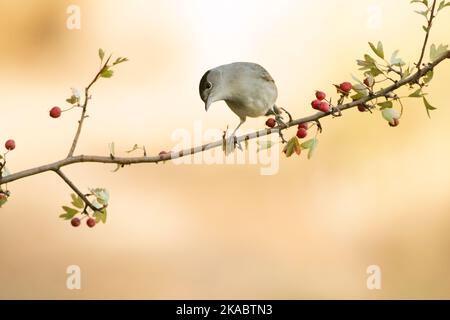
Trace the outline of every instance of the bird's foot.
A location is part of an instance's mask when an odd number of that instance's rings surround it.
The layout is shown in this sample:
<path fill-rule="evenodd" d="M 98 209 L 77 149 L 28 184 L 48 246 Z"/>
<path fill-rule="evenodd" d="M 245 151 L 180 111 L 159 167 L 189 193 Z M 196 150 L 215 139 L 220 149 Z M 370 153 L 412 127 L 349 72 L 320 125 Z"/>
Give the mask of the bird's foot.
<path fill-rule="evenodd" d="M 338 117 L 342 116 L 342 113 L 339 107 L 335 106 L 336 107 L 332 107 L 331 111 L 331 115 L 334 117 Z"/>
<path fill-rule="evenodd" d="M 287 114 L 289 119 L 288 123 L 292 122 L 293 120 L 293 119 L 290 113 L 284 108 L 276 106 L 273 107 L 273 112 L 275 116 L 280 118 L 282 119 L 282 116 L 281 118 L 282 113 L 283 112 Z"/>
<path fill-rule="evenodd" d="M 287 128 L 289 127 L 287 123 L 284 122 L 282 117 L 280 115 L 276 115 L 275 118 L 276 121 L 279 127 L 278 132 L 280 138 L 283 144 L 287 142 L 283 135 L 282 130 Z"/>
<path fill-rule="evenodd" d="M 225 131 L 223 137 L 224 142 L 224 146 L 223 148 L 226 155 L 228 155 L 230 154 L 237 148 L 242 151 L 243 151 L 242 145 L 241 145 L 240 141 L 237 140 L 237 136 L 235 135 L 234 134 L 226 138 L 225 139 L 226 133 Z"/>

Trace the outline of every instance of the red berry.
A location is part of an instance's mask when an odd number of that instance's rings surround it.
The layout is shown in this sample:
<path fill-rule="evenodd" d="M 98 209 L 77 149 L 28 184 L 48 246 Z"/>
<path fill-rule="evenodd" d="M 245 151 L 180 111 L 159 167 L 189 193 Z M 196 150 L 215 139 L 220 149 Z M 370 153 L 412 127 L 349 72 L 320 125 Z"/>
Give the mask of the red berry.
<path fill-rule="evenodd" d="M 275 127 L 276 125 L 276 120 L 272 118 L 268 118 L 270 119 L 267 119 L 266 124 L 265 122 L 266 126 L 267 126 L 271 128 Z"/>
<path fill-rule="evenodd" d="M 360 112 L 366 112 L 368 109 L 363 105 L 365 104 L 359 104 L 361 105 L 357 105 L 359 106 L 357 107 Z"/>
<path fill-rule="evenodd" d="M 308 123 L 302 123 L 298 125 L 298 129 L 304 128 L 306 131 L 308 128 Z"/>
<path fill-rule="evenodd" d="M 58 118 L 60 117 L 62 112 L 60 108 L 56 106 L 52 108 L 49 113 L 50 115 L 50 117 L 54 118 Z"/>
<path fill-rule="evenodd" d="M 71 221 L 71 225 L 74 227 L 78 227 L 79 226 L 81 222 L 79 218 L 73 218 Z"/>
<path fill-rule="evenodd" d="M 394 118 L 393 121 L 389 122 L 389 125 L 392 127 L 397 127 L 399 124 L 399 119 Z"/>
<path fill-rule="evenodd" d="M 345 82 L 341 83 L 339 87 L 341 91 L 342 91 L 346 93 L 350 92 L 352 88 L 352 84 L 349 82 Z"/>
<path fill-rule="evenodd" d="M 328 112 L 330 111 L 330 107 L 328 103 L 324 101 L 323 101 L 320 103 L 319 110 L 323 112 Z"/>
<path fill-rule="evenodd" d="M 94 227 L 96 223 L 95 219 L 91 218 L 89 218 L 86 223 L 88 227 L 92 228 L 93 227 Z"/>
<path fill-rule="evenodd" d="M 320 99 L 320 101 L 325 99 L 326 95 L 324 92 L 320 91 L 316 91 L 316 97 L 319 101 Z"/>
<path fill-rule="evenodd" d="M 317 99 L 317 100 L 312 101 L 311 105 L 313 109 L 319 109 L 319 108 L 321 101 Z"/>
<path fill-rule="evenodd" d="M 15 143 L 15 141 L 11 139 L 10 139 L 6 141 L 5 144 L 5 148 L 10 151 L 14 150 L 16 146 Z"/>
<path fill-rule="evenodd" d="M 307 130 L 305 128 L 301 128 L 299 129 L 298 129 L 297 133 L 297 137 L 301 139 L 305 138 L 307 135 Z"/>
<path fill-rule="evenodd" d="M 169 153 L 165 151 L 161 151 L 159 154 L 159 156 L 162 156 L 167 154 Z"/>

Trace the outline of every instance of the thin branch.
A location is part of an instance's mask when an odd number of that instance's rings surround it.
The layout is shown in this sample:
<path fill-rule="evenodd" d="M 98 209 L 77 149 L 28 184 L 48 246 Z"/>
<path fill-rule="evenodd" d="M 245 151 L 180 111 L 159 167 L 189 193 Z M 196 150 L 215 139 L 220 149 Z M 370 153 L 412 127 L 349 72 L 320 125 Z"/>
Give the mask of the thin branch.
<path fill-rule="evenodd" d="M 428 19 L 428 24 L 426 34 L 423 45 L 420 57 L 417 64 L 417 68 L 420 69 L 421 64 L 423 60 L 424 56 L 428 41 L 429 36 L 431 29 L 432 23 L 435 16 L 434 15 L 437 0 L 433 0 L 433 3 L 431 11 L 429 21 Z"/>
<path fill-rule="evenodd" d="M 92 209 L 94 212 L 100 210 L 100 209 L 95 207 L 89 200 L 74 184 L 59 168 L 55 170 L 54 170 L 65 182 L 68 186 L 69 185 L 72 190 L 84 201 L 85 205 Z"/>
<path fill-rule="evenodd" d="M 89 99 L 90 99 L 89 94 L 89 90 L 92 86 L 99 78 L 101 74 L 107 66 L 111 58 L 111 56 L 109 56 L 105 63 L 103 65 L 90 83 L 85 89 L 85 92 L 84 103 L 82 106 L 82 111 L 75 136 L 74 137 L 70 150 L 67 156 L 67 157 L 71 157 L 74 153 L 76 147 L 80 136 L 84 120 L 87 116 L 86 115 L 87 108 Z"/>
<path fill-rule="evenodd" d="M 61 167 L 67 166 L 72 164 L 86 162 L 125 165 L 144 163 L 157 163 L 159 162 L 191 155 L 222 146 L 224 140 L 220 140 L 203 145 L 156 156 L 130 157 L 120 157 L 102 156 L 86 155 L 70 156 L 62 160 L 53 163 L 18 172 L 4 177 L 0 177 L 0 185 L 34 175 L 49 171 L 53 171 L 58 172 Z M 450 49 L 434 61 L 410 76 L 400 80 L 393 84 L 383 89 L 358 100 L 336 106 L 342 111 L 349 109 L 368 102 L 378 98 L 387 96 L 390 92 L 394 91 L 401 87 L 417 81 L 435 67 L 450 56 Z M 237 137 L 236 141 L 240 142 L 276 133 L 287 128 L 292 127 L 301 123 L 318 121 L 320 119 L 332 115 L 332 112 L 325 113 L 319 112 L 310 116 L 294 120 L 288 123 L 286 128 L 276 127 L 272 129 L 264 129 L 245 135 Z"/>

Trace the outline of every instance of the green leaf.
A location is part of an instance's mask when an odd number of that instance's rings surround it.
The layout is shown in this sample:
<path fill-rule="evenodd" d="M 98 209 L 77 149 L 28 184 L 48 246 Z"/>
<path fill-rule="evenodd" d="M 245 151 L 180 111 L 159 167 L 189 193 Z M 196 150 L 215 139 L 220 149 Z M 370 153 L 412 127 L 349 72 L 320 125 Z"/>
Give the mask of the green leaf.
<path fill-rule="evenodd" d="M 448 45 L 446 45 L 440 44 L 437 48 L 435 44 L 432 44 L 432 45 L 430 49 L 430 57 L 431 61 L 434 61 L 445 53 L 448 49 Z"/>
<path fill-rule="evenodd" d="M 273 146 L 273 142 L 271 140 L 267 140 L 265 141 L 257 141 L 258 147 L 259 145 L 257 152 L 261 152 L 260 151 L 269 149 Z"/>
<path fill-rule="evenodd" d="M 381 41 L 380 40 L 375 48 L 375 45 L 373 43 L 369 42 L 369 45 L 375 54 L 382 59 L 384 59 L 384 52 L 383 45 Z"/>
<path fill-rule="evenodd" d="M 426 18 L 427 18 L 429 10 L 419 11 L 418 10 L 414 11 L 414 12 L 425 17 Z"/>
<path fill-rule="evenodd" d="M 103 222 L 101 223 L 106 223 L 107 213 L 107 212 L 106 208 L 103 208 L 102 210 L 94 212 L 93 217 L 96 219 L 96 223 Z"/>
<path fill-rule="evenodd" d="M 73 105 L 74 104 L 78 103 L 79 102 L 79 98 L 77 96 L 73 95 L 70 98 L 66 99 L 66 103 L 67 101 L 68 103 Z"/>
<path fill-rule="evenodd" d="M 405 64 L 405 63 L 401 58 L 397 57 L 399 50 L 395 50 L 397 51 L 394 51 L 392 55 L 391 54 L 390 63 L 391 65 L 400 66 L 406 65 Z"/>
<path fill-rule="evenodd" d="M 8 201 L 8 197 L 3 193 L 0 193 L 0 207 L 1 207 Z"/>
<path fill-rule="evenodd" d="M 113 70 L 110 69 L 106 67 L 106 68 L 103 69 L 100 74 L 100 77 L 106 78 L 110 78 L 112 77 L 114 73 Z"/>
<path fill-rule="evenodd" d="M 109 193 L 106 189 L 102 188 L 96 188 L 94 189 L 90 189 L 90 191 L 96 198 L 97 202 L 101 205 L 107 205 L 109 200 Z"/>
<path fill-rule="evenodd" d="M 122 57 L 120 57 L 116 59 L 113 63 L 113 65 L 116 65 L 124 62 L 129 61 L 128 58 L 124 57 L 124 58 Z"/>
<path fill-rule="evenodd" d="M 314 142 L 309 149 L 307 158 L 310 159 L 311 159 L 316 149 L 318 144 L 318 140 L 314 138 Z"/>
<path fill-rule="evenodd" d="M 366 95 L 360 92 L 358 92 L 358 93 L 352 96 L 351 97 L 352 100 L 354 101 L 359 100 L 365 97 Z"/>
<path fill-rule="evenodd" d="M 432 79 L 434 75 L 434 74 L 433 70 L 430 70 L 430 72 L 429 70 L 423 79 L 425 83 L 429 83 Z"/>
<path fill-rule="evenodd" d="M 408 68 L 404 70 L 401 78 L 404 79 L 411 75 L 411 69 L 409 65 Z"/>
<path fill-rule="evenodd" d="M 82 209 L 84 208 L 84 202 L 79 196 L 75 194 L 71 194 L 72 201 L 71 204 L 77 208 Z"/>
<path fill-rule="evenodd" d="M 299 155 L 301 151 L 301 149 L 299 141 L 297 137 L 295 136 L 289 140 L 283 150 L 283 151 L 286 155 L 286 157 L 291 157 L 294 152 Z"/>
<path fill-rule="evenodd" d="M 301 146 L 302 149 L 308 149 L 314 144 L 316 139 L 315 138 L 311 138 L 313 139 L 310 139 L 302 143 Z"/>
<path fill-rule="evenodd" d="M 423 101 L 426 108 L 427 114 L 430 119 L 431 117 L 430 111 L 436 110 L 438 108 L 433 107 L 427 100 L 424 96 L 423 99 Z"/>
<path fill-rule="evenodd" d="M 99 57 L 101 61 L 102 63 L 105 55 L 105 54 L 104 50 L 101 48 L 100 48 L 98 52 Z"/>
<path fill-rule="evenodd" d="M 384 74 L 384 72 L 380 70 L 376 65 L 375 67 L 371 68 L 369 74 L 370 74 L 374 77 L 376 77 L 381 74 Z"/>
<path fill-rule="evenodd" d="M 78 212 L 78 210 L 71 208 L 67 206 L 64 206 L 62 207 L 65 212 L 65 213 L 60 215 L 59 217 L 65 219 L 65 220 L 69 220 L 73 218 Z"/>
<path fill-rule="evenodd" d="M 428 1 L 426 0 L 411 0 L 410 2 L 411 4 L 416 3 L 424 4 L 424 5 L 428 7 Z"/>
<path fill-rule="evenodd" d="M 442 0 L 440 3 L 440 4 L 438 8 L 438 12 L 446 7 L 450 6 L 450 2 L 447 2 L 446 4 L 445 0 Z"/>
<path fill-rule="evenodd" d="M 386 102 L 377 103 L 377 105 L 381 107 L 380 110 L 389 109 L 387 108 L 392 108 L 393 106 L 393 102 L 391 101 L 384 101 Z"/>
<path fill-rule="evenodd" d="M 409 95 L 408 97 L 412 97 L 419 98 L 423 96 L 424 94 L 422 93 L 422 89 L 420 88 L 418 89 Z"/>
<path fill-rule="evenodd" d="M 311 138 L 313 139 L 308 140 L 301 144 L 301 148 L 304 149 L 308 149 L 308 159 L 312 159 L 311 158 L 313 155 L 318 144 L 318 140 L 315 138 Z"/>

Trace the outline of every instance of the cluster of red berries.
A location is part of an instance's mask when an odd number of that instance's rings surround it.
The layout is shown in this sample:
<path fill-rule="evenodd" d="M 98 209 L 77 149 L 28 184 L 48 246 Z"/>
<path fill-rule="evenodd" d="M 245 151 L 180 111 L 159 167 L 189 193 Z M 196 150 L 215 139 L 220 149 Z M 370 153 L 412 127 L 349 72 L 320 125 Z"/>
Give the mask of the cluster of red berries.
<path fill-rule="evenodd" d="M 71 219 L 71 225 L 74 227 L 76 227 L 80 226 L 82 220 L 76 217 Z M 94 218 L 88 218 L 86 222 L 87 226 L 90 228 L 94 227 L 96 224 L 96 222 Z"/>
<path fill-rule="evenodd" d="M 309 123 L 302 123 L 298 125 L 297 134 L 296 134 L 298 138 L 302 139 L 306 137 L 307 136 L 308 124 Z M 266 126 L 271 127 L 269 128 L 274 128 L 276 125 L 277 124 L 275 119 L 271 118 L 269 118 L 266 122 Z"/>
<path fill-rule="evenodd" d="M 298 125 L 297 133 L 296 136 L 300 139 L 302 139 L 306 137 L 307 136 L 308 124 L 309 123 L 302 123 Z"/>
<path fill-rule="evenodd" d="M 325 100 L 326 96 L 326 95 L 324 92 L 320 91 L 316 91 L 316 99 L 311 102 L 311 105 L 313 109 L 321 111 L 326 113 L 330 111 L 330 107 L 329 103 Z"/>
<path fill-rule="evenodd" d="M 9 151 L 11 151 L 15 149 L 16 145 L 14 140 L 10 139 L 5 142 L 5 148 Z"/>

